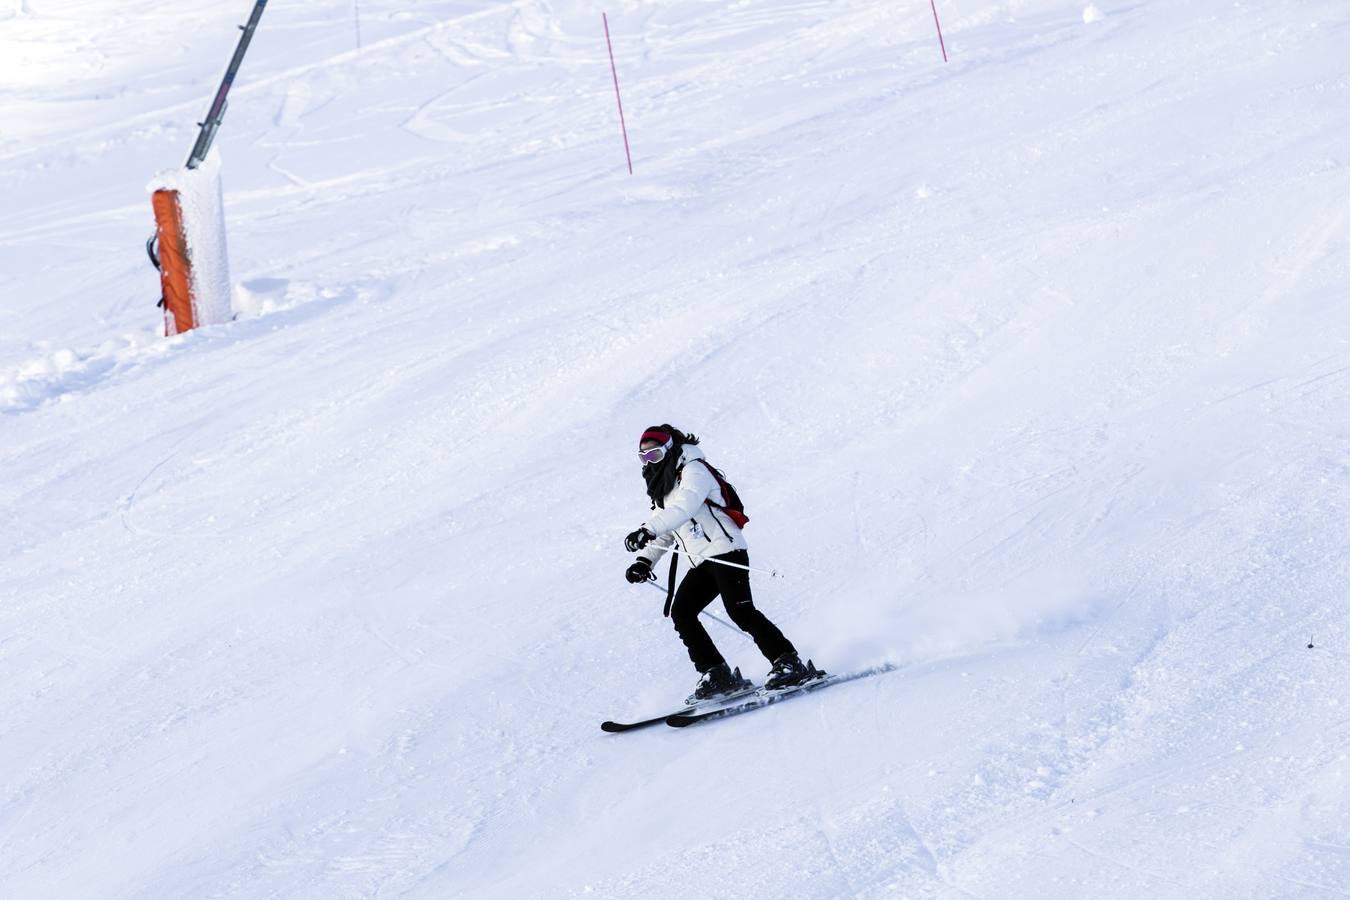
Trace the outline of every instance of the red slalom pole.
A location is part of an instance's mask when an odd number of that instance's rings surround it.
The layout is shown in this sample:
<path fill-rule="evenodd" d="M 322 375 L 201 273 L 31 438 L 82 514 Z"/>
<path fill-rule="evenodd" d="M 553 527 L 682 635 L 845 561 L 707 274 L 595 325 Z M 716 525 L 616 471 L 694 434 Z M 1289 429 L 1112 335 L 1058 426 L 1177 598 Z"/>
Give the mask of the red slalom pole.
<path fill-rule="evenodd" d="M 947 54 L 945 48 L 945 42 L 942 35 L 938 13 L 936 9 L 935 0 L 929 0 L 932 7 L 933 14 L 941 46 L 944 63 L 948 61 Z"/>
<path fill-rule="evenodd" d="M 618 78 L 614 58 L 611 39 L 607 19 L 607 14 L 602 11 L 602 17 L 606 37 L 619 112 L 629 174 L 633 174 L 631 154 L 622 104 Z"/>

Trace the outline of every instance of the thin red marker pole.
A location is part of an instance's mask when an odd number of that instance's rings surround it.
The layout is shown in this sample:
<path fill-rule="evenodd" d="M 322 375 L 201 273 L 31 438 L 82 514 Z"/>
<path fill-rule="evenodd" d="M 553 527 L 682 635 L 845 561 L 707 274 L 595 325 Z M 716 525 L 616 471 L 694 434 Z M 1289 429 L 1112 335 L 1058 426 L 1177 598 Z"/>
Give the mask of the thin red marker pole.
<path fill-rule="evenodd" d="M 929 0 L 932 7 L 933 14 L 941 46 L 944 63 L 948 61 L 947 54 L 945 48 L 945 42 L 942 35 L 938 13 L 936 9 L 935 0 Z"/>
<path fill-rule="evenodd" d="M 620 117 L 629 174 L 633 174 L 630 146 L 626 130 L 626 124 L 624 116 L 617 72 L 615 64 L 612 46 L 606 13 L 602 12 L 602 16 L 610 59 Z"/>

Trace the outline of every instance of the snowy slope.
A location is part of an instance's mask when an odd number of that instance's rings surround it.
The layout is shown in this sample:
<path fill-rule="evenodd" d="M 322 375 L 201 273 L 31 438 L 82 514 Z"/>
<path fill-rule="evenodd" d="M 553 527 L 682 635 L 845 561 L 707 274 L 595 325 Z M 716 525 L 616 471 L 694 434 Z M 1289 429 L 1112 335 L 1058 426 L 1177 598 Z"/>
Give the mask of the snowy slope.
<path fill-rule="evenodd" d="M 1342 2 L 947 0 L 938 4 L 951 61 L 943 65 L 928 3 L 845 0 L 383 2 L 277 4 L 266 13 L 220 135 L 238 321 L 168 340 L 157 337 L 156 284 L 140 247 L 153 226 L 144 184 L 184 158 L 248 4 L 207 4 L 187 15 L 144 0 L 22 0 L 0 10 L 0 806 L 0 894 L 7 896 L 1294 897 L 1350 895 L 1350 618 L 1350 151 L 1346 151 L 1350 9 Z M 789 576 L 755 583 L 758 603 L 806 653 L 833 670 L 893 661 L 898 671 L 706 727 L 604 736 L 599 720 L 658 708 L 687 692 L 694 676 L 653 592 L 624 583 L 621 539 L 646 513 L 633 447 L 642 427 L 665 420 L 697 432 L 748 502 L 753 559 Z M 635 160 L 627 175 L 600 15 L 608 13 Z M 717 643 L 748 672 L 767 668 L 750 643 L 710 622 Z"/>

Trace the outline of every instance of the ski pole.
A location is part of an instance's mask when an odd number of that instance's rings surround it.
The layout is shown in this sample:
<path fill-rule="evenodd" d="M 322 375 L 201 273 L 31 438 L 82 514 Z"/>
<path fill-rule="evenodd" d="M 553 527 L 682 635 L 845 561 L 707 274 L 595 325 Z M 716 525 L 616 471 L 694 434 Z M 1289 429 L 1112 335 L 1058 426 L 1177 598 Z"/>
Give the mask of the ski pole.
<path fill-rule="evenodd" d="M 745 632 L 729 623 L 704 608 L 699 614 L 707 617 L 723 626 L 736 634 L 743 639 L 750 640 L 749 636 Z M 653 581 L 647 581 L 645 584 L 663 593 L 666 593 L 665 589 Z"/>
<path fill-rule="evenodd" d="M 707 617 L 720 624 L 729 631 L 731 631 L 744 640 L 750 640 L 750 637 L 743 631 L 714 614 L 705 609 L 699 613 Z"/>
<path fill-rule="evenodd" d="M 725 566 L 768 575 L 775 578 L 783 578 L 785 577 L 776 570 L 772 570 L 753 567 L 731 562 L 713 557 L 707 557 L 702 561 L 719 564 Z M 672 546 L 666 551 L 691 558 L 692 555 L 683 550 Z"/>

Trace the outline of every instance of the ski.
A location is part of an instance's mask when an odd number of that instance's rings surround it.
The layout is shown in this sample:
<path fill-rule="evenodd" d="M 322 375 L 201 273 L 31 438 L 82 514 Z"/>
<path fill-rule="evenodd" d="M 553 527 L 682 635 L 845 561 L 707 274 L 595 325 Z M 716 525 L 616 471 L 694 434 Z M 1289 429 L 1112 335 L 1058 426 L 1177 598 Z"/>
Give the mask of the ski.
<path fill-rule="evenodd" d="M 733 702 L 758 691 L 758 687 L 752 685 L 742 690 L 711 699 L 700 703 L 686 705 L 680 709 L 673 712 L 668 711 L 652 717 L 629 722 L 606 721 L 600 724 L 603 731 L 611 733 L 621 733 L 665 722 L 673 716 L 708 712 L 710 708 L 719 708 L 728 703 Z"/>
<path fill-rule="evenodd" d="M 724 705 L 714 710 L 697 710 L 690 712 L 683 711 L 668 716 L 665 720 L 671 727 L 682 728 L 701 722 L 730 717 L 756 710 L 793 697 L 834 685 L 892 671 L 896 668 L 893 664 L 887 663 L 882 665 L 854 672 L 832 675 L 820 671 L 817 676 L 793 686 L 774 690 L 760 689 L 748 700 L 728 706 Z"/>

